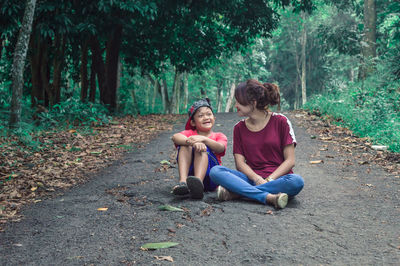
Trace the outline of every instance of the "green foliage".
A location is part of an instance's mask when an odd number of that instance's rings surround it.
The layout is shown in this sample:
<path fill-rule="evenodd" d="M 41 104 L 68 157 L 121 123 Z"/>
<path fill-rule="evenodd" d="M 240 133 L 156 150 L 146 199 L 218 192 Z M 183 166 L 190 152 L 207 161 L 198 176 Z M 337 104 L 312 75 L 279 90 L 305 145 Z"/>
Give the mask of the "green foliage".
<path fill-rule="evenodd" d="M 377 73 L 369 77 L 364 83 L 358 82 L 350 83 L 340 89 L 333 89 L 326 94 L 314 96 L 307 104 L 306 108 L 310 110 L 318 110 L 320 113 L 332 116 L 340 123 L 348 127 L 361 137 L 370 137 L 376 144 L 387 145 L 393 152 L 400 152 L 400 82 L 390 81 L 394 79 L 383 69 L 384 63 L 378 66 Z"/>
<path fill-rule="evenodd" d="M 46 128 L 50 128 L 54 126 L 58 126 L 59 127 L 64 125 L 77 126 L 82 126 L 101 125 L 110 122 L 110 117 L 107 110 L 105 106 L 99 104 L 87 103 L 83 103 L 77 98 L 70 98 L 70 99 L 55 105 L 47 112 L 42 112 L 38 114 L 38 118 L 42 127 Z"/>
<path fill-rule="evenodd" d="M 0 84 L 0 136 L 13 136 L 17 137 L 18 141 L 17 145 L 33 150 L 41 149 L 47 145 L 51 145 L 51 143 L 40 142 L 39 137 L 42 131 L 64 130 L 71 127 L 80 128 L 83 132 L 94 125 L 108 124 L 111 119 L 106 107 L 100 104 L 86 103 L 82 103 L 78 97 L 73 97 L 56 105 L 48 111 L 37 113 L 30 108 L 30 102 L 29 98 L 24 98 L 22 105 L 23 106 L 21 127 L 16 129 L 11 130 L 8 128 L 9 110 L 9 103 L 10 93 L 7 86 L 8 82 Z"/>

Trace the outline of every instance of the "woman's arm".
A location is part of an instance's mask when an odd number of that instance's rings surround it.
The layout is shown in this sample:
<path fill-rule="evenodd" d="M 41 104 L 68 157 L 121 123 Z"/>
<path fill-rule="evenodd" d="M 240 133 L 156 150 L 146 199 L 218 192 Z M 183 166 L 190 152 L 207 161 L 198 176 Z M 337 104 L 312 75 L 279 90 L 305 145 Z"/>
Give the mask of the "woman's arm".
<path fill-rule="evenodd" d="M 295 165 L 295 149 L 294 144 L 290 144 L 290 145 L 285 146 L 283 151 L 284 155 L 284 160 L 280 166 L 268 177 L 269 181 L 274 180 L 288 173 Z"/>
<path fill-rule="evenodd" d="M 260 185 L 267 182 L 266 180 L 252 170 L 248 164 L 246 163 L 245 158 L 243 155 L 234 153 L 236 154 L 234 154 L 235 163 L 237 170 L 243 173 L 251 180 L 257 185 Z"/>

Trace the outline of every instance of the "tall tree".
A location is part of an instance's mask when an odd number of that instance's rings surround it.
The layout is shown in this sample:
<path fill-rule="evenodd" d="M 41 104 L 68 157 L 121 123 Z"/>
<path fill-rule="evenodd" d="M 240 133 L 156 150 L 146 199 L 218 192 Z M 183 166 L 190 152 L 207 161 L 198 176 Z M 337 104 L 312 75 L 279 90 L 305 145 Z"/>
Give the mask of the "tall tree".
<path fill-rule="evenodd" d="M 307 36 L 307 32 L 306 19 L 307 15 L 303 11 L 301 15 L 303 21 L 301 37 L 301 81 L 302 101 L 302 105 L 306 104 L 307 98 L 306 77 L 306 63 L 307 59 L 306 56 Z"/>
<path fill-rule="evenodd" d="M 363 64 L 361 65 L 360 76 L 361 79 L 365 79 L 368 74 L 372 72 L 374 68 L 373 60 L 376 56 L 376 26 L 377 20 L 376 9 L 376 5 L 375 0 L 364 0 L 364 37 L 362 42 L 362 46 Z"/>
<path fill-rule="evenodd" d="M 17 42 L 14 53 L 13 65 L 12 70 L 12 95 L 11 108 L 10 119 L 9 124 L 10 128 L 16 128 L 20 127 L 21 115 L 22 110 L 21 105 L 22 96 L 23 78 L 23 73 L 30 35 L 32 29 L 32 25 L 35 9 L 36 4 L 36 0 L 27 0 L 23 19 Z"/>

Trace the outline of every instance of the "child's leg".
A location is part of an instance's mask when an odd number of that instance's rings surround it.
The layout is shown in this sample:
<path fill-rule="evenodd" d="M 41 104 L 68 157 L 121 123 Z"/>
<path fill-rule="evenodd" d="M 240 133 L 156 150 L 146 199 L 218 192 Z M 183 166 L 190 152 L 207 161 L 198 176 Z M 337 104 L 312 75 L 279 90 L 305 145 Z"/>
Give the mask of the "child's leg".
<path fill-rule="evenodd" d="M 206 152 L 200 152 L 194 151 L 194 163 L 193 161 L 194 167 L 194 175 L 203 181 L 205 177 L 208 167 L 209 162 L 208 157 L 208 153 Z"/>
<path fill-rule="evenodd" d="M 186 182 L 188 175 L 191 163 L 192 163 L 192 147 L 190 146 L 180 146 L 179 150 L 178 151 L 178 166 L 179 178 L 179 182 Z"/>

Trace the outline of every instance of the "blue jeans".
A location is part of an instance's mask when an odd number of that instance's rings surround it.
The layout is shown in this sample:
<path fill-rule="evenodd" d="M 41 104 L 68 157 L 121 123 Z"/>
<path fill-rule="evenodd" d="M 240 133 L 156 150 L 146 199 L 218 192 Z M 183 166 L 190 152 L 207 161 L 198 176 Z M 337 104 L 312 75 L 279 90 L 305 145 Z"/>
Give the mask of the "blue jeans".
<path fill-rule="evenodd" d="M 280 192 L 288 194 L 288 196 L 292 197 L 298 194 L 302 189 L 304 185 L 304 181 L 301 176 L 294 174 L 287 174 L 273 181 L 260 185 L 256 186 L 253 181 L 249 179 L 246 175 L 239 171 L 222 166 L 214 166 L 210 172 L 210 177 L 213 182 L 224 187 L 230 191 L 245 197 L 256 200 L 266 205 L 266 198 L 269 193 L 276 194 Z"/>

